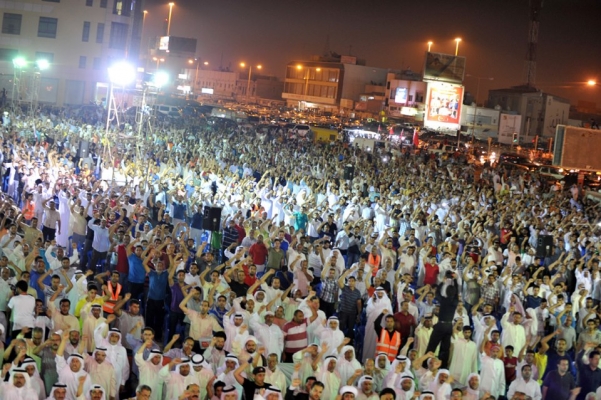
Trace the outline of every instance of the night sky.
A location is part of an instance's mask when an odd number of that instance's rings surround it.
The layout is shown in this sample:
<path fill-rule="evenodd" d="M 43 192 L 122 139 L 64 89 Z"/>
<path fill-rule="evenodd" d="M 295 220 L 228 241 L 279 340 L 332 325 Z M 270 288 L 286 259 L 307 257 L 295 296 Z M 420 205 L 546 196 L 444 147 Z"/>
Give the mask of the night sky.
<path fill-rule="evenodd" d="M 488 89 L 507 87 L 522 83 L 527 41 L 529 10 L 528 0 L 415 0 L 411 1 L 275 0 L 175 0 L 170 35 L 198 38 L 197 55 L 212 66 L 236 67 L 240 61 L 262 64 L 266 74 L 284 77 L 286 62 L 307 59 L 311 54 L 322 54 L 329 34 L 330 50 L 345 55 L 350 54 L 367 60 L 367 65 L 392 69 L 408 68 L 421 72 L 428 40 L 434 41 L 432 51 L 454 53 L 456 36 L 462 38 L 458 54 L 467 57 L 467 73 L 474 76 L 493 77 L 494 81 L 481 80 L 480 101 L 484 100 Z M 540 24 L 536 86 L 548 92 L 569 98 L 574 105 L 579 100 L 594 101 L 601 108 L 601 0 L 544 0 Z M 163 34 L 169 7 L 168 1 L 146 0 L 147 15 L 143 39 Z M 475 93 L 476 80 L 468 77 L 464 82 L 468 90 Z M 599 82 L 595 88 L 583 85 L 589 78 Z"/>

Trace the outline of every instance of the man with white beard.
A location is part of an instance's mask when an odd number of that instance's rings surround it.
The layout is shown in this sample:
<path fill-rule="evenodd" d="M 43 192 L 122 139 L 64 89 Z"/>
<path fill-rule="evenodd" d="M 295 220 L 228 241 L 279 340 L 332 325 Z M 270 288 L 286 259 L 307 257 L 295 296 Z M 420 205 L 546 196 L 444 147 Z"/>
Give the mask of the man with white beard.
<path fill-rule="evenodd" d="M 30 383 L 29 376 L 25 370 L 20 368 L 17 368 L 10 371 L 10 376 L 6 383 L 3 379 L 0 385 L 0 397 L 4 400 L 38 400 L 38 396 L 35 390 L 31 388 Z M 4 377 L 10 368 L 11 364 L 5 364 L 2 371 L 2 379 Z"/>
<path fill-rule="evenodd" d="M 185 358 L 181 359 L 177 358 L 170 361 L 171 362 L 160 369 L 159 374 L 160 379 L 166 383 L 166 395 L 165 399 L 168 400 L 176 399 L 185 392 L 187 385 L 196 382 L 191 382 L 187 383 L 186 380 L 190 376 L 191 368 L 191 364 L 189 359 Z"/>
<path fill-rule="evenodd" d="M 121 391 L 130 376 L 130 368 L 126 350 L 122 344 L 122 336 L 120 330 L 112 327 L 108 332 L 108 340 L 107 337 L 107 332 L 108 326 L 116 317 L 113 315 L 109 315 L 106 323 L 102 323 L 94 330 L 94 338 L 97 347 L 101 347 L 106 349 L 106 354 L 109 361 L 113 366 L 115 373 L 115 377 L 118 387 L 117 397 L 119 391 Z"/>
<path fill-rule="evenodd" d="M 374 390 L 374 382 L 372 377 L 363 375 L 358 382 L 358 393 L 356 397 L 357 400 L 378 400 L 379 398 L 378 394 Z"/>
<path fill-rule="evenodd" d="M 483 393 L 481 393 L 480 388 L 480 377 L 478 373 L 473 373 L 468 376 L 467 381 L 467 385 L 465 388 L 463 396 L 464 400 L 478 400 L 483 397 Z"/>
<path fill-rule="evenodd" d="M 274 353 L 270 353 L 267 358 L 267 366 L 266 371 L 265 382 L 277 387 L 280 391 L 285 392 L 286 388 L 286 377 L 282 371 L 278 366 L 278 361 L 280 357 Z"/>

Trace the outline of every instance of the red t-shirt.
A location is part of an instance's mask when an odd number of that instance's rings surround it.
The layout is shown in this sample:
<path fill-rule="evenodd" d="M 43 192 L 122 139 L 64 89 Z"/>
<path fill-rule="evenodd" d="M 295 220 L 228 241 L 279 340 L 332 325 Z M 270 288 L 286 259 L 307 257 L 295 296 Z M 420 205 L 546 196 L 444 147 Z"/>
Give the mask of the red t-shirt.
<path fill-rule="evenodd" d="M 249 250 L 249 254 L 252 258 L 254 265 L 265 265 L 268 253 L 268 250 L 264 243 L 259 243 L 257 242 L 251 246 Z"/>
<path fill-rule="evenodd" d="M 506 383 L 508 384 L 515 380 L 516 378 L 516 369 L 518 362 L 519 362 L 517 357 L 504 357 L 503 360 L 505 372 Z"/>
<path fill-rule="evenodd" d="M 434 264 L 434 265 L 427 263 L 426 262 L 425 267 L 424 284 L 434 285 L 437 284 L 437 277 L 439 273 L 439 269 L 438 265 Z"/>

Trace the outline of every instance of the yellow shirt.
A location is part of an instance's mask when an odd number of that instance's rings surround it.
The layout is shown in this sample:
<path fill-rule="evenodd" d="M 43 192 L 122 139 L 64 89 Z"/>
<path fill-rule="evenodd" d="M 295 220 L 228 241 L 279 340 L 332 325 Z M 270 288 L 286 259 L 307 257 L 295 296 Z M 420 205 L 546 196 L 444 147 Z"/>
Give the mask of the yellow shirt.
<path fill-rule="evenodd" d="M 538 370 L 539 374 L 539 378 L 538 383 L 542 385 L 543 382 L 542 377 L 543 376 L 546 369 L 548 358 L 546 354 L 542 355 L 540 353 L 536 352 L 534 356 L 534 363 L 536 366 Z"/>

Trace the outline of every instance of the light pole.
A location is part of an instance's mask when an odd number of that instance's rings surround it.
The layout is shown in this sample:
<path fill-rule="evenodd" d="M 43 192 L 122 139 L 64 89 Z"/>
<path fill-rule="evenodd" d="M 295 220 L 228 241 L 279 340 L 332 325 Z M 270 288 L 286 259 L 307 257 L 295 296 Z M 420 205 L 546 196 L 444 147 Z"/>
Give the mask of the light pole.
<path fill-rule="evenodd" d="M 27 65 L 27 61 L 22 57 L 18 57 L 13 60 L 13 78 L 12 99 L 12 103 L 13 113 L 15 113 L 18 104 L 21 96 L 21 78 L 23 70 Z"/>
<path fill-rule="evenodd" d="M 462 39 L 461 38 L 457 38 L 455 39 L 456 45 L 455 56 L 458 56 L 459 43 L 460 43 Z"/>
<path fill-rule="evenodd" d="M 249 68 L 247 85 L 246 96 L 246 102 L 248 105 L 249 101 L 250 91 L 250 86 L 252 70 L 252 65 L 249 64 Z M 243 68 L 247 65 L 243 62 L 239 65 Z M 261 68 L 262 70 L 262 65 L 257 65 L 256 68 L 260 70 Z"/>
<path fill-rule="evenodd" d="M 467 74 L 466 77 L 470 77 L 476 79 L 477 79 L 477 87 L 475 99 L 475 103 L 474 116 L 472 124 L 472 143 L 474 142 L 475 138 L 475 132 L 476 118 L 478 106 L 479 89 L 481 80 L 489 80 L 491 81 L 495 79 L 492 77 L 478 77 Z"/>
<path fill-rule="evenodd" d="M 131 65 L 125 62 L 119 62 L 108 68 L 109 86 L 109 92 L 107 106 L 107 117 L 105 133 L 105 138 L 108 139 L 110 128 L 110 124 L 113 119 L 118 118 L 117 111 L 118 112 L 113 90 L 115 85 L 123 87 L 133 82 L 136 76 L 135 68 Z M 107 149 L 110 145 L 110 140 L 107 140 Z M 113 173 L 114 175 L 114 168 Z"/>
<path fill-rule="evenodd" d="M 47 59 L 40 59 L 35 62 L 32 77 L 31 102 L 30 109 L 31 116 L 34 118 L 37 107 L 39 99 L 39 93 L 41 78 L 41 72 L 49 68 L 50 64 Z"/>
<path fill-rule="evenodd" d="M 168 24 L 167 27 L 167 36 L 171 35 L 170 34 L 170 29 L 172 13 L 173 7 L 175 3 L 171 2 L 169 4 Z"/>
<path fill-rule="evenodd" d="M 143 10 L 143 17 L 142 26 L 141 30 L 140 37 L 143 37 L 144 26 L 145 24 L 145 20 L 147 16 L 148 12 L 147 10 Z"/>
<path fill-rule="evenodd" d="M 431 50 L 431 47 L 433 43 L 432 41 L 429 41 L 427 42 L 428 46 L 428 52 L 432 51 Z"/>

